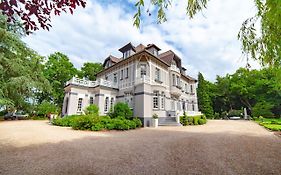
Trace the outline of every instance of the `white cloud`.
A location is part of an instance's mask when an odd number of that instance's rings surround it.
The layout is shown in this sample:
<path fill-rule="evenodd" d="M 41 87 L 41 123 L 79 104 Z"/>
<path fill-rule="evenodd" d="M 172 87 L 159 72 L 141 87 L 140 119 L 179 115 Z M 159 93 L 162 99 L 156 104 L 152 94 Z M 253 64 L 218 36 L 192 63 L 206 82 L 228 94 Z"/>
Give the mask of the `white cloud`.
<path fill-rule="evenodd" d="M 118 49 L 130 41 L 135 44 L 144 43 L 142 44 L 154 43 L 158 45 L 163 51 L 172 49 L 183 59 L 183 63 L 187 68 L 189 74 L 196 77 L 198 72 L 202 72 L 207 79 L 214 80 L 217 74 L 224 75 L 227 73 L 233 73 L 239 66 L 245 66 L 245 59 L 241 59 L 241 55 L 240 44 L 237 40 L 237 33 L 243 21 L 254 14 L 254 7 L 252 3 L 244 0 L 213 0 L 209 1 L 208 8 L 201 13 L 197 14 L 194 19 L 190 20 L 186 16 L 185 11 L 186 1 L 173 1 L 175 2 L 167 13 L 168 20 L 165 24 L 157 25 L 154 17 L 149 17 L 144 13 L 144 21 L 140 30 L 133 26 L 133 17 L 134 13 L 131 7 L 117 6 L 117 3 L 111 4 L 101 4 L 100 1 L 88 1 L 85 9 L 77 9 L 73 15 L 65 14 L 53 18 L 52 25 L 50 32 L 41 30 L 34 35 L 26 37 L 24 40 L 29 46 L 43 55 L 48 55 L 56 51 L 62 52 L 68 55 L 76 67 L 80 67 L 84 62 L 93 61 L 102 61 L 110 54 L 121 56 Z M 253 67 L 258 67 L 257 63 L 252 63 Z M 132 1 L 129 1 L 133 7 Z"/>

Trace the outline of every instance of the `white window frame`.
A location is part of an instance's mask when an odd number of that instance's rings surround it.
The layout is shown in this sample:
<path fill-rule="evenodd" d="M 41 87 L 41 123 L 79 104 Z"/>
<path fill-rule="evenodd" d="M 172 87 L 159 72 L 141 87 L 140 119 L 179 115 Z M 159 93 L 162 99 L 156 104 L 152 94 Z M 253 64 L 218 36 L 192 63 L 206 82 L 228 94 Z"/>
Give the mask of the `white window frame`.
<path fill-rule="evenodd" d="M 155 69 L 155 80 L 157 81 L 161 81 L 161 75 L 160 70 L 157 66 Z"/>
<path fill-rule="evenodd" d="M 104 112 L 108 112 L 108 111 L 109 107 L 108 109 L 109 105 L 109 97 L 105 97 L 104 111 Z"/>
<path fill-rule="evenodd" d="M 140 64 L 140 76 L 143 77 L 147 75 L 147 65 L 145 64 Z"/>
<path fill-rule="evenodd" d="M 122 68 L 120 75 L 121 73 L 120 78 L 120 80 L 123 80 L 124 72 L 124 70 Z"/>
<path fill-rule="evenodd" d="M 78 98 L 77 112 L 82 112 L 83 98 Z"/>
<path fill-rule="evenodd" d="M 159 109 L 159 91 L 154 91 L 153 94 L 153 109 Z"/>
<path fill-rule="evenodd" d="M 90 97 L 89 102 L 90 105 L 92 105 L 94 101 L 94 97 Z"/>
<path fill-rule="evenodd" d="M 114 73 L 113 75 L 113 79 L 114 83 L 117 83 L 117 73 Z"/>
<path fill-rule="evenodd" d="M 161 97 L 161 109 L 165 109 L 165 97 L 164 92 L 162 92 Z"/>

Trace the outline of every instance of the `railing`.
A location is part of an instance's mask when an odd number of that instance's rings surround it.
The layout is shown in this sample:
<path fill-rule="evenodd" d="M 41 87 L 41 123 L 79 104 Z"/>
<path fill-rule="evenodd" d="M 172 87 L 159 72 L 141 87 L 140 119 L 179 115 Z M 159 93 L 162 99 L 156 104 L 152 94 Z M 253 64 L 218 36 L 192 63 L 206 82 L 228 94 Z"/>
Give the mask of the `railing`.
<path fill-rule="evenodd" d="M 171 65 L 170 69 L 176 72 L 180 73 L 180 69 L 174 65 Z"/>
<path fill-rule="evenodd" d="M 84 78 L 82 79 L 74 77 L 72 79 L 66 82 L 66 85 L 71 85 L 69 84 L 76 85 L 90 87 L 95 87 L 101 85 L 99 86 L 104 86 L 114 88 L 118 88 L 118 85 L 117 84 L 107 80 L 101 79 L 95 80 L 97 81 L 92 81 L 84 79 Z"/>
<path fill-rule="evenodd" d="M 136 84 L 146 83 L 150 83 L 150 77 L 148 76 L 141 76 L 143 77 L 136 78 L 135 83 Z"/>

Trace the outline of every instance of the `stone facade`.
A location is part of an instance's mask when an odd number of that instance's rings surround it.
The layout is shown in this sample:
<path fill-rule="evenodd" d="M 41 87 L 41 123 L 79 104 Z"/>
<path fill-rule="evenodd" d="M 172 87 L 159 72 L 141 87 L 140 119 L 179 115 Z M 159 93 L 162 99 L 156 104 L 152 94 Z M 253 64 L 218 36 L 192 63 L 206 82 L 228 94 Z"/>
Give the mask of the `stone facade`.
<path fill-rule="evenodd" d="M 166 118 L 172 118 L 183 114 L 184 110 L 189 115 L 199 115 L 196 91 L 196 80 L 185 73 L 186 69 L 181 66 L 181 60 L 174 52 L 170 51 L 159 54 L 159 48 L 153 44 L 147 46 L 141 45 L 135 47 L 130 43 L 120 49 L 123 54 L 123 58 L 117 58 L 110 55 L 103 64 L 105 69 L 97 74 L 97 81 L 89 81 L 85 79 L 72 78 L 65 86 L 65 95 L 62 113 L 64 115 L 82 114 L 85 108 L 91 104 L 95 104 L 99 107 L 100 115 L 106 115 L 112 106 L 117 102 L 126 102 L 131 108 L 135 116 L 139 117 L 143 122 L 144 126 L 151 126 L 152 115 L 156 113 L 159 117 L 159 123 L 164 122 Z"/>

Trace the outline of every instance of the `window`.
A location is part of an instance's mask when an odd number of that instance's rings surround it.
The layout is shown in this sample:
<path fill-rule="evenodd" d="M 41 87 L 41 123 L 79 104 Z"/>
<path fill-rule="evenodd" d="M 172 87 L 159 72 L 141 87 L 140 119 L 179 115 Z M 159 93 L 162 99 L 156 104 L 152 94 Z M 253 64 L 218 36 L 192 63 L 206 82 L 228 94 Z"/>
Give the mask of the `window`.
<path fill-rule="evenodd" d="M 185 106 L 185 102 L 183 100 L 182 103 L 182 108 L 184 112 L 186 110 Z"/>
<path fill-rule="evenodd" d="M 77 111 L 80 112 L 82 111 L 82 103 L 83 99 L 81 98 L 78 99 L 78 104 Z"/>
<path fill-rule="evenodd" d="M 160 70 L 161 69 L 157 68 L 155 70 L 155 79 L 156 81 L 160 81 Z"/>
<path fill-rule="evenodd" d="M 90 102 L 89 102 L 91 106 L 93 103 L 93 97 L 90 97 Z"/>
<path fill-rule="evenodd" d="M 108 110 L 109 97 L 106 97 L 105 100 L 104 108 L 104 112 L 107 112 Z"/>
<path fill-rule="evenodd" d="M 162 92 L 161 97 L 161 109 L 164 109 L 165 107 L 165 96 L 164 92 Z"/>
<path fill-rule="evenodd" d="M 114 73 L 113 77 L 114 76 L 114 77 L 113 80 L 114 78 L 114 83 L 117 83 L 117 73 Z"/>
<path fill-rule="evenodd" d="M 124 52 L 124 58 L 128 58 L 130 55 L 131 50 L 127 50 L 129 51 Z"/>
<path fill-rule="evenodd" d="M 108 76 L 106 74 L 105 79 L 106 80 L 108 80 Z"/>
<path fill-rule="evenodd" d="M 159 91 L 154 91 L 153 94 L 153 107 L 154 109 L 158 109 L 159 107 L 159 102 L 158 98 L 159 94 Z"/>
<path fill-rule="evenodd" d="M 186 83 L 185 84 L 185 92 L 188 92 L 188 87 Z"/>
<path fill-rule="evenodd" d="M 195 111 L 195 106 L 193 100 L 192 103 L 192 111 Z"/>
<path fill-rule="evenodd" d="M 153 49 L 153 54 L 156 56 L 158 56 L 158 51 L 155 49 Z"/>
<path fill-rule="evenodd" d="M 172 98 L 171 103 L 171 110 L 173 110 L 174 112 L 175 108 L 175 102 Z"/>
<path fill-rule="evenodd" d="M 190 85 L 190 92 L 193 93 L 193 85 Z"/>
<path fill-rule="evenodd" d="M 146 75 L 146 64 L 141 64 L 140 67 L 140 71 L 141 77 L 147 76 Z"/>
<path fill-rule="evenodd" d="M 180 84 L 180 80 L 179 76 L 176 76 L 177 81 L 177 85 L 179 88 Z"/>
<path fill-rule="evenodd" d="M 110 108 L 113 109 L 114 108 L 113 104 L 114 106 L 114 98 L 112 96 L 110 103 Z"/>
<path fill-rule="evenodd" d="M 179 101 L 177 103 L 177 110 L 181 110 L 181 105 Z"/>
<path fill-rule="evenodd" d="M 129 69 L 127 67 L 126 69 L 126 78 L 128 78 L 129 73 Z"/>
<path fill-rule="evenodd" d="M 176 81 L 175 74 L 172 74 L 173 87 L 174 86 L 176 86 Z"/>
<path fill-rule="evenodd" d="M 68 106 L 69 98 L 67 96 L 66 100 L 65 105 L 66 103 L 65 109 L 65 113 L 69 112 L 68 111 Z"/>
<path fill-rule="evenodd" d="M 131 92 L 127 92 L 126 94 L 125 92 L 125 98 L 124 96 L 125 103 L 127 103 L 130 108 L 133 108 L 133 94 Z"/>
<path fill-rule="evenodd" d="M 121 70 L 121 73 L 120 80 L 124 79 L 123 78 L 123 72 L 124 74 L 123 70 Z"/>

